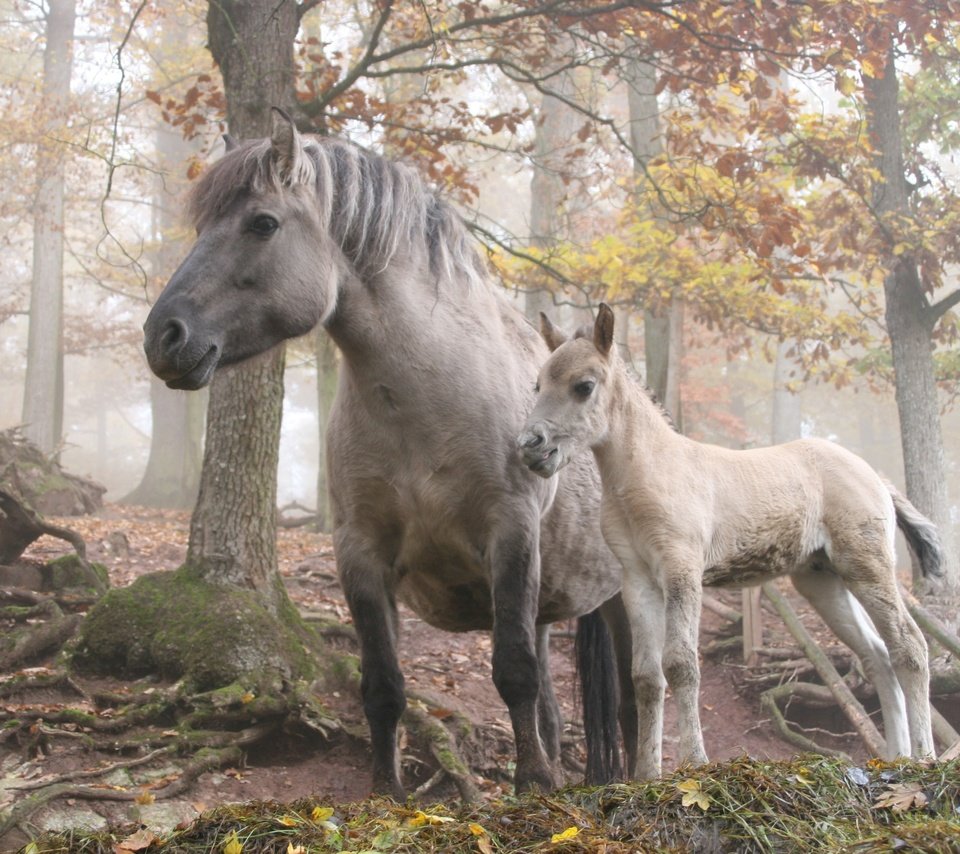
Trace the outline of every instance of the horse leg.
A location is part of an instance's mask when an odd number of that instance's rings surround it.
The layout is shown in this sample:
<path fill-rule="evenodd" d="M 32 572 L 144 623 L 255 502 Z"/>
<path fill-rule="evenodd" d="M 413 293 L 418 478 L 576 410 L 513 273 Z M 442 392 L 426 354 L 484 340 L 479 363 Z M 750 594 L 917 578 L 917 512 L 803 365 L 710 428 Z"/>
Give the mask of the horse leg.
<path fill-rule="evenodd" d="M 700 673 L 698 655 L 699 626 L 702 598 L 701 573 L 693 562 L 680 562 L 668 568 L 665 577 L 666 598 L 665 605 L 665 624 L 667 628 L 663 652 L 663 672 L 677 704 L 679 737 L 679 758 L 682 763 L 687 762 L 697 765 L 707 763 L 699 714 Z"/>
<path fill-rule="evenodd" d="M 397 626 L 396 602 L 384 583 L 389 568 L 363 544 L 348 543 L 346 535 L 335 539 L 339 574 L 361 647 L 361 697 L 371 736 L 372 758 L 372 790 L 374 794 L 387 794 L 398 800 L 406 798 L 400 778 L 397 742 L 397 726 L 406 705 L 403 676 L 399 668 L 396 650 Z"/>
<path fill-rule="evenodd" d="M 855 578 L 845 578 L 847 585 L 866 611 L 887 647 L 894 670 L 904 694 L 910 737 L 910 755 L 917 759 L 932 756 L 935 751 L 932 732 L 929 699 L 929 676 L 928 649 L 923 634 L 907 610 L 898 591 L 891 562 L 890 567 L 877 568 L 873 573 L 858 572 Z"/>
<path fill-rule="evenodd" d="M 500 538 L 491 549 L 494 617 L 492 666 L 494 683 L 509 711 L 514 734 L 517 755 L 515 779 L 516 792 L 522 792 L 535 787 L 548 791 L 558 787 L 559 781 L 551 768 L 540 737 L 538 723 L 538 698 L 541 681 L 540 664 L 537 657 L 536 620 L 539 592 L 538 519 L 533 519 L 527 529 L 516 529 Z"/>
<path fill-rule="evenodd" d="M 801 570 L 790 577 L 795 587 L 807 600 L 837 637 L 858 656 L 867 677 L 875 687 L 881 706 L 887 750 L 890 757 L 909 755 L 911 747 L 905 700 L 887 649 L 862 605 L 853 597 L 840 578 L 830 568 Z"/>
<path fill-rule="evenodd" d="M 561 744 L 562 718 L 558 701 L 555 694 L 550 667 L 550 624 L 537 625 L 537 657 L 539 665 L 538 721 L 540 737 L 549 759 L 559 768 Z"/>
<path fill-rule="evenodd" d="M 651 576 L 645 564 L 633 560 L 632 564 L 624 563 L 624 581 L 621 594 L 630 625 L 632 641 L 631 671 L 636 709 L 636 749 L 628 768 L 628 778 L 633 779 L 654 779 L 660 775 L 662 762 L 663 711 L 665 684 L 662 663 L 665 629 L 663 591 Z"/>
<path fill-rule="evenodd" d="M 601 611 L 611 634 L 616 661 L 620 691 L 619 706 L 619 721 L 626 759 L 626 768 L 631 769 L 636 767 L 638 752 L 638 716 L 637 699 L 632 674 L 632 639 L 630 623 L 622 597 L 619 593 L 601 606 Z"/>

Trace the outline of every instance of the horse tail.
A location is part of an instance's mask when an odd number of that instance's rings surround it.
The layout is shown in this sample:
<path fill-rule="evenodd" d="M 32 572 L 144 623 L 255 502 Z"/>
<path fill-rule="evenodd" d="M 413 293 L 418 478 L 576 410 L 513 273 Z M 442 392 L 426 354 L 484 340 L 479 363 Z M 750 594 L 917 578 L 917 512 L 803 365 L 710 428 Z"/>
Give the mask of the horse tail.
<path fill-rule="evenodd" d="M 578 618 L 575 645 L 576 669 L 580 683 L 587 755 L 585 774 L 586 785 L 601 785 L 621 777 L 618 716 L 619 695 L 615 655 L 610 634 L 600 611 L 597 609 Z"/>
<path fill-rule="evenodd" d="M 912 503 L 891 484 L 887 483 L 894 504 L 897 524 L 918 561 L 923 575 L 938 577 L 943 575 L 943 551 L 941 542 L 936 526 L 915 508 Z"/>

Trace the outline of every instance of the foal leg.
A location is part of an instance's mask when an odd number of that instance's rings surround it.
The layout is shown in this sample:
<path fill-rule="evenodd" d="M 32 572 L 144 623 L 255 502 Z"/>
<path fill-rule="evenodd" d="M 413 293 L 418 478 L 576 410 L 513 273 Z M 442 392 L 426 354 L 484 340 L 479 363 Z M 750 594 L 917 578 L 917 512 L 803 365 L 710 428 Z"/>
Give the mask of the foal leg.
<path fill-rule="evenodd" d="M 559 784 L 542 745 L 538 724 L 538 698 L 541 681 L 541 670 L 537 655 L 536 622 L 539 593 L 539 519 L 535 516 L 528 527 L 515 529 L 501 536 L 491 548 L 492 565 L 491 570 L 494 613 L 492 668 L 494 684 L 508 708 L 513 728 L 517 754 L 515 789 L 520 792 L 536 787 L 546 791 L 556 788 Z"/>
<path fill-rule="evenodd" d="M 628 779 L 654 779 L 660 775 L 662 762 L 663 710 L 665 685 L 662 663 L 664 640 L 664 592 L 655 582 L 645 564 L 635 559 L 624 563 L 622 599 L 629 620 L 632 639 L 631 665 L 636 713 L 635 738 L 636 746 L 632 757 L 628 746 Z"/>
<path fill-rule="evenodd" d="M 668 567 L 665 573 L 665 619 L 666 631 L 663 654 L 663 671 L 677 704 L 679 737 L 679 761 L 699 765 L 707 762 L 699 714 L 700 675 L 698 653 L 698 642 L 702 597 L 701 572 L 693 561 L 684 561 Z"/>
<path fill-rule="evenodd" d="M 553 685 L 550 669 L 550 624 L 537 625 L 537 656 L 539 667 L 538 719 L 540 736 L 548 757 L 558 767 L 561 745 L 562 718 Z"/>
<path fill-rule="evenodd" d="M 834 634 L 858 656 L 867 677 L 875 687 L 881 706 L 887 750 L 890 758 L 909 755 L 911 747 L 905 700 L 886 647 L 862 606 L 849 592 L 843 582 L 830 567 L 817 570 L 805 569 L 792 575 L 791 579 L 798 592 L 807 599 Z"/>
<path fill-rule="evenodd" d="M 929 698 L 929 677 L 928 648 L 923 634 L 907 610 L 899 594 L 891 562 L 889 566 L 876 566 L 872 578 L 865 572 L 858 572 L 856 579 L 845 579 L 852 593 L 864 607 L 888 649 L 892 665 L 905 697 L 910 739 L 910 755 L 916 759 L 933 755 L 935 751 L 932 732 Z"/>
<path fill-rule="evenodd" d="M 334 535 L 339 574 L 361 647 L 361 697 L 371 736 L 372 758 L 372 791 L 376 794 L 387 794 L 401 801 L 406 797 L 400 779 L 397 743 L 397 726 L 406 705 L 403 676 L 399 668 L 396 651 L 397 613 L 395 599 L 384 583 L 388 572 L 386 563 L 352 532 L 344 533 L 339 531 Z"/>

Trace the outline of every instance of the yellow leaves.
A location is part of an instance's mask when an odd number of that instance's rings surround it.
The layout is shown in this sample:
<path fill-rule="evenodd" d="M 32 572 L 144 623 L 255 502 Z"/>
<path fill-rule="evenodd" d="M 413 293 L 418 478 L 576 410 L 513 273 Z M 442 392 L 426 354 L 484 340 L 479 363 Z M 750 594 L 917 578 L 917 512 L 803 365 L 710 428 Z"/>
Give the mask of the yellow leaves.
<path fill-rule="evenodd" d="M 306 850 L 303 845 L 298 845 L 294 846 L 293 843 L 288 843 L 287 854 L 306 854 Z"/>
<path fill-rule="evenodd" d="M 311 813 L 311 819 L 315 822 L 324 822 L 331 818 L 334 813 L 334 809 L 330 807 L 315 806 Z"/>
<path fill-rule="evenodd" d="M 155 800 L 155 796 L 147 789 L 145 788 L 134 798 L 136 804 L 145 805 L 153 804 Z"/>
<path fill-rule="evenodd" d="M 293 816 L 288 815 L 284 815 L 277 819 L 278 823 L 285 827 L 294 827 L 300 824 L 300 820 Z"/>
<path fill-rule="evenodd" d="M 887 791 L 881 794 L 873 804 L 878 808 L 888 808 L 894 813 L 904 812 L 913 808 L 922 808 L 926 806 L 928 800 L 919 783 L 915 782 L 890 784 Z"/>
<path fill-rule="evenodd" d="M 456 821 L 451 817 L 428 813 L 419 810 L 409 819 L 408 824 L 411 827 L 418 827 L 426 825 L 439 825 Z"/>
<path fill-rule="evenodd" d="M 575 826 L 571 826 L 562 831 L 551 836 L 550 842 L 554 844 L 570 840 L 578 836 L 580 832 L 579 828 Z"/>
<path fill-rule="evenodd" d="M 236 830 L 232 830 L 228 835 L 222 850 L 222 854 L 242 854 L 243 850 L 243 844 L 239 841 Z"/>
<path fill-rule="evenodd" d="M 842 72 L 837 75 L 836 84 L 837 90 L 842 94 L 848 97 L 853 95 L 859 88 L 857 81 L 852 75 Z"/>
<path fill-rule="evenodd" d="M 691 778 L 676 784 L 676 788 L 683 793 L 681 801 L 682 805 L 686 807 L 697 806 L 706 813 L 711 803 L 709 798 L 702 790 L 700 781 Z"/>
<path fill-rule="evenodd" d="M 483 854 L 493 854 L 493 847 L 485 829 L 480 825 L 476 823 L 469 823 L 468 828 L 476 839 L 477 849 Z"/>

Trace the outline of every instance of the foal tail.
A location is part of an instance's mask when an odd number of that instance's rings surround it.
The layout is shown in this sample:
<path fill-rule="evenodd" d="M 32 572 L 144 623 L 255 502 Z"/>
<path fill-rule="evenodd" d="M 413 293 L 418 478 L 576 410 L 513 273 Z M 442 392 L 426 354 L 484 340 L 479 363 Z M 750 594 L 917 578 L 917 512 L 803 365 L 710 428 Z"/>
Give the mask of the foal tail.
<path fill-rule="evenodd" d="M 938 577 L 943 575 L 943 552 L 940 538 L 936 526 L 915 508 L 910 501 L 891 484 L 887 483 L 895 508 L 897 524 L 919 562 L 923 575 Z"/>
<path fill-rule="evenodd" d="M 619 694 L 615 656 L 611 636 L 598 609 L 578 618 L 575 645 L 576 669 L 580 681 L 587 756 L 585 774 L 586 785 L 600 785 L 621 778 L 618 716 Z"/>

